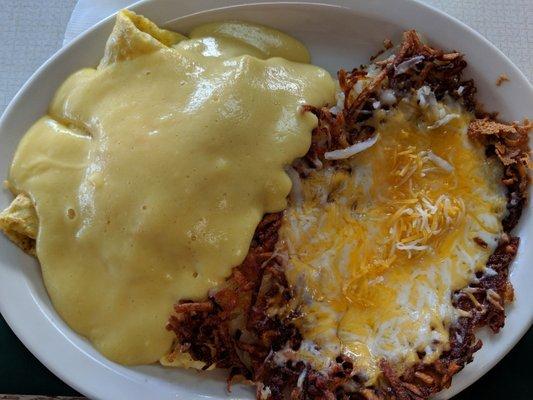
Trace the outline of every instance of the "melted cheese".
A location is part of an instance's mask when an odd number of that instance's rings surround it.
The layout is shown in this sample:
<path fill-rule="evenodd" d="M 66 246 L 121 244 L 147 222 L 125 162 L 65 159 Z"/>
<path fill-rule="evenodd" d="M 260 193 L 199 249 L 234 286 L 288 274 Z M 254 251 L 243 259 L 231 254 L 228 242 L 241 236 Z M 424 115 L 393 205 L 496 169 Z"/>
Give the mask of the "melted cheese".
<path fill-rule="evenodd" d="M 501 222 L 506 203 L 499 165 L 485 157 L 483 148 L 469 141 L 466 132 L 471 116 L 451 101 L 427 107 L 419 106 L 414 98 L 390 111 L 376 111 L 371 121 L 379 137 L 372 147 L 350 158 L 341 169 L 328 168 L 315 172 L 299 184 L 301 199 L 299 205 L 291 204 L 284 217 L 279 251 L 289 253 L 288 277 L 302 303 L 303 315 L 297 322 L 306 340 L 316 343 L 324 358 L 333 358 L 342 352 L 351 357 L 368 384 L 373 383 L 379 374 L 378 361 L 384 357 L 403 367 L 422 359 L 427 362 L 435 360 L 448 345 L 448 329 L 458 316 L 450 301 L 453 291 L 468 284 L 474 272 L 483 268 L 502 231 Z M 472 240 L 477 235 L 490 245 L 485 250 Z"/>
<path fill-rule="evenodd" d="M 164 328 L 173 306 L 179 299 L 202 299 L 231 273 L 231 268 L 243 261 L 255 229 L 264 213 L 283 210 L 292 183 L 282 168 L 307 152 L 317 117 L 298 111 L 301 104 L 321 105 L 334 100 L 334 83 L 327 72 L 315 66 L 292 61 L 308 61 L 303 45 L 278 31 L 248 24 L 231 23 L 232 31 L 223 22 L 196 30 L 193 40 L 159 28 L 144 18 L 123 10 L 119 15 L 98 69 L 84 69 L 70 76 L 57 92 L 47 115 L 34 124 L 19 145 L 11 169 L 10 182 L 16 190 L 30 194 L 39 218 L 37 252 L 47 290 L 58 313 L 75 330 L 88 338 L 106 357 L 124 364 L 152 363 L 169 351 L 173 335 Z M 253 41 L 243 40 L 239 32 L 254 31 Z"/>

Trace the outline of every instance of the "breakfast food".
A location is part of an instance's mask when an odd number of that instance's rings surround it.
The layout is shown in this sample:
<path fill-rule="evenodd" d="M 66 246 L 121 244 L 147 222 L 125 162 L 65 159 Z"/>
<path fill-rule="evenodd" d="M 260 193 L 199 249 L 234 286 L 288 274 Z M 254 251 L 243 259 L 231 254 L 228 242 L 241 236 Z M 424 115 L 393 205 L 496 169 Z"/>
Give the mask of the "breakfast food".
<path fill-rule="evenodd" d="M 476 108 L 474 82 L 461 79 L 466 63 L 459 52 L 446 53 L 423 44 L 415 31 L 407 31 L 397 52 L 365 68 L 339 72 L 340 94 L 334 107 L 307 107 L 320 118 L 309 151 L 288 169 L 293 182 L 288 208 L 282 213 L 267 215 L 257 229 L 248 257 L 235 271 L 225 287 L 201 302 L 178 303 L 169 327 L 176 333 L 175 352 L 186 351 L 196 360 L 230 370 L 230 381 L 239 375 L 256 383 L 258 399 L 424 399 L 449 386 L 453 375 L 460 371 L 482 345 L 475 335 L 477 327 L 488 326 L 496 333 L 504 326 L 504 304 L 513 300 L 513 290 L 507 275 L 520 241 L 510 233 L 517 223 L 527 198 L 529 159 L 528 137 L 529 123 L 504 124 Z"/>
<path fill-rule="evenodd" d="M 312 113 L 298 111 L 303 104 L 324 105 L 334 97 L 334 82 L 325 70 L 308 64 L 308 52 L 302 44 L 281 32 L 245 23 L 234 22 L 207 24 L 192 31 L 189 38 L 159 28 L 148 20 L 129 11 L 121 11 L 106 46 L 104 56 L 97 68 L 86 68 L 71 75 L 58 90 L 46 115 L 35 123 L 20 142 L 11 167 L 9 185 L 17 197 L 12 206 L 3 213 L 2 224 L 8 235 L 38 257 L 48 292 L 56 310 L 73 329 L 88 338 L 104 356 L 124 364 L 156 363 L 170 348 L 174 336 L 164 328 L 174 303 L 181 299 L 201 299 L 231 274 L 231 268 L 243 261 L 256 226 L 265 213 L 283 210 L 291 181 L 282 168 L 307 151 L 317 119 Z"/>
<path fill-rule="evenodd" d="M 59 89 L 46 116 L 37 121 L 22 140 L 14 158 L 8 183 L 16 199 L 0 216 L 0 226 L 11 240 L 39 259 L 47 289 L 57 311 L 74 330 L 87 337 L 104 356 L 126 365 L 159 362 L 165 366 L 229 369 L 228 383 L 244 378 L 256 385 L 258 399 L 424 399 L 448 385 L 481 345 L 474 330 L 487 324 L 496 333 L 504 324 L 504 305 L 514 297 L 507 275 L 519 243 L 512 233 L 527 199 L 529 159 L 528 124 L 504 124 L 476 108 L 474 83 L 461 78 L 466 63 L 459 52 L 447 53 L 423 44 L 415 31 L 406 31 L 402 44 L 364 68 L 339 72 L 338 94 L 329 73 L 310 64 L 304 45 L 277 30 L 242 22 L 219 22 L 199 26 L 188 37 L 159 28 L 140 15 L 121 11 L 99 67 L 75 72 Z"/>

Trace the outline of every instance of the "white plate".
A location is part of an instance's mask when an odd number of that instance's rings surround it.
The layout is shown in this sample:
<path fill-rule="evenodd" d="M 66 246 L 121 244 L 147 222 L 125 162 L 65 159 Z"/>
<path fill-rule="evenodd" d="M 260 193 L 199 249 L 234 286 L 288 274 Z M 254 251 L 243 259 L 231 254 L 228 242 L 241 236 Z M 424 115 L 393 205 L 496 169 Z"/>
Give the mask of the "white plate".
<path fill-rule="evenodd" d="M 327 6 L 316 1 L 305 3 L 260 2 L 252 0 L 198 0 L 192 1 L 148 0 L 130 8 L 145 15 L 161 25 L 184 32 L 203 22 L 221 19 L 242 19 L 272 26 L 292 34 L 308 45 L 315 63 L 335 73 L 340 67 L 351 68 L 367 61 L 369 56 L 379 49 L 384 38 L 391 38 L 397 43 L 403 30 L 414 27 L 437 46 L 464 51 L 469 63 L 468 74 L 475 78 L 479 91 L 479 99 L 491 110 L 498 110 L 503 118 L 511 120 L 532 117 L 533 89 L 521 72 L 498 50 L 481 36 L 460 22 L 428 6 L 409 0 L 329 1 Z M 163 400 L 170 399 L 252 399 L 254 394 L 249 387 L 235 386 L 231 394 L 226 393 L 223 372 L 201 373 L 167 369 L 156 365 L 128 368 L 109 362 L 93 349 L 88 342 L 70 330 L 53 309 L 43 285 L 38 264 L 0 234 L 0 310 L 11 328 L 36 357 L 54 373 L 77 390 L 93 399 Z M 7 108 L 0 122 L 0 176 L 5 177 L 16 146 L 24 133 L 36 119 L 44 113 L 56 89 L 69 74 L 83 67 L 95 65 L 103 53 L 104 45 L 113 25 L 113 18 L 107 18 L 49 59 L 30 79 Z M 476 380 L 504 356 L 527 330 L 533 319 L 533 271 L 526 262 L 533 259 L 531 240 L 533 224 L 527 209 L 517 230 L 522 240 L 518 257 L 514 264 L 511 279 L 516 291 L 516 302 L 509 310 L 505 329 L 498 336 L 483 335 L 484 347 L 475 356 L 475 361 L 455 378 L 452 388 L 439 396 L 447 399 Z M 0 193 L 0 208 L 6 207 L 12 197 L 6 190 Z M 511 81 L 500 87 L 494 85 L 500 73 L 506 73 Z"/>

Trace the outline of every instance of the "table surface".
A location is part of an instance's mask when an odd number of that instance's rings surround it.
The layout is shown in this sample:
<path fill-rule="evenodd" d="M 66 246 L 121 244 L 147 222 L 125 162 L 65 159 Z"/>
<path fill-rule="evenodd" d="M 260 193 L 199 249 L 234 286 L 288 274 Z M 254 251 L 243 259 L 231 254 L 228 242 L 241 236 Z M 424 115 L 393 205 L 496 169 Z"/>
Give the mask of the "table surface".
<path fill-rule="evenodd" d="M 76 0 L 0 0 L 0 96 L 0 113 L 32 72 L 61 46 L 66 25 Z M 533 66 L 531 59 L 533 52 L 533 30 L 531 24 L 533 17 L 533 2 L 529 0 L 515 0 L 503 2 L 498 0 L 426 0 L 432 4 L 467 22 L 499 47 L 521 68 L 531 81 L 533 77 Z M 23 346 L 0 316 L 0 394 L 73 395 L 78 394 L 50 372 Z M 531 329 L 512 351 L 494 368 L 476 383 L 454 398 L 458 400 L 475 399 L 493 400 L 498 399 L 529 400 L 533 398 L 533 388 L 529 381 L 531 377 L 531 366 L 529 358 L 533 355 L 533 331 Z M 493 18 L 485 13 L 481 15 L 475 11 L 481 5 L 493 9 Z M 494 17 L 500 21 L 501 29 L 494 29 Z M 509 23 L 515 24 L 511 29 Z"/>

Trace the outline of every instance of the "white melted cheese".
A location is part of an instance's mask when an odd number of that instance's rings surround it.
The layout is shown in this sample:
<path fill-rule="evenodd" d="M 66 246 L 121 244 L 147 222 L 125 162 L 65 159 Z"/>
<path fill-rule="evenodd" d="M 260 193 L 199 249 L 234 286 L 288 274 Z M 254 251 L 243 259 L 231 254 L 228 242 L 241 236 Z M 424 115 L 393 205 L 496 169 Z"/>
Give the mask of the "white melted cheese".
<path fill-rule="evenodd" d="M 298 204 L 292 203 L 285 214 L 278 251 L 288 253 L 287 275 L 302 305 L 303 315 L 297 322 L 306 340 L 319 347 L 320 357 L 314 357 L 315 368 L 324 368 L 326 359 L 333 359 L 341 352 L 349 356 L 368 384 L 373 384 L 379 375 L 379 359 L 386 358 L 401 368 L 421 360 L 432 363 L 449 347 L 448 330 L 461 313 L 452 306 L 452 292 L 469 284 L 475 272 L 483 269 L 502 232 L 501 221 L 505 211 L 505 193 L 500 181 L 502 172 L 497 163 L 484 157 L 484 148 L 471 142 L 466 135 L 471 115 L 450 99 L 436 103 L 430 93 L 422 93 L 430 99 L 419 105 L 415 95 L 391 111 L 378 110 L 371 121 L 380 137 L 375 144 L 345 161 L 343 169 L 324 168 L 293 186 L 300 191 Z M 473 242 L 476 236 L 489 244 L 485 249 Z"/>

